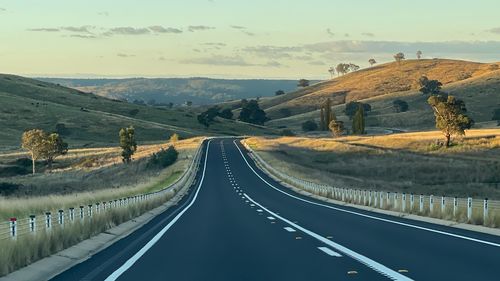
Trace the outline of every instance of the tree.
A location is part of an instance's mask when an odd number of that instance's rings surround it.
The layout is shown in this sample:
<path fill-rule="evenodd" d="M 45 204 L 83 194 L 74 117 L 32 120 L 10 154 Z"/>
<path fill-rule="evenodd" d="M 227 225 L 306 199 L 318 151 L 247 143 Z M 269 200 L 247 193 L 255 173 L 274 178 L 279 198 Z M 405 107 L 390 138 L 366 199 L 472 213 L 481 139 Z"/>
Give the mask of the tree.
<path fill-rule="evenodd" d="M 333 137 L 337 137 L 341 136 L 344 132 L 345 131 L 344 122 L 336 120 L 332 120 L 329 124 L 329 128 L 332 133 Z"/>
<path fill-rule="evenodd" d="M 352 63 L 349 63 L 349 70 L 352 72 L 354 72 L 360 69 L 360 66 L 357 65 Z"/>
<path fill-rule="evenodd" d="M 352 120 L 358 109 L 359 105 L 362 105 L 365 116 L 367 115 L 367 112 L 371 111 L 371 106 L 370 104 L 352 101 L 348 103 L 347 103 L 345 108 L 344 113 L 348 116 L 350 120 Z"/>
<path fill-rule="evenodd" d="M 497 121 L 497 125 L 500 126 L 500 108 L 496 108 L 498 109 L 493 110 L 492 116 L 492 120 L 496 120 Z"/>
<path fill-rule="evenodd" d="M 261 109 L 260 108 L 258 103 L 259 102 L 255 100 L 245 101 L 246 102 L 242 102 L 242 108 L 239 115 L 238 119 L 243 122 L 251 123 L 259 125 L 263 125 L 266 121 L 270 120 L 266 115 L 265 111 Z"/>
<path fill-rule="evenodd" d="M 442 83 L 437 80 L 431 80 L 429 79 L 425 76 L 421 76 L 418 81 L 418 84 L 420 87 L 419 91 L 423 93 L 425 95 L 429 94 L 434 95 L 440 94 L 441 92 Z"/>
<path fill-rule="evenodd" d="M 418 50 L 416 54 L 418 60 L 419 59 L 420 61 L 421 58 L 423 53 L 421 52 L 423 51 Z"/>
<path fill-rule="evenodd" d="M 133 126 L 131 126 L 127 128 L 122 128 L 119 133 L 120 145 L 122 149 L 122 161 L 125 163 L 130 163 L 132 160 L 132 155 L 136 152 L 137 148 L 137 144 L 135 140 L 135 130 Z"/>
<path fill-rule="evenodd" d="M 341 75 L 340 74 L 344 75 L 348 73 L 350 70 L 350 66 L 349 64 L 341 63 L 337 65 L 335 69 L 336 69 L 337 73 L 337 74 Z"/>
<path fill-rule="evenodd" d="M 198 122 L 208 128 L 213 122 L 214 124 L 215 119 L 219 114 L 219 107 L 215 106 L 213 107 L 212 107 L 198 115 L 197 118 Z"/>
<path fill-rule="evenodd" d="M 167 105 L 167 106 L 169 109 L 173 108 L 174 104 L 175 103 L 169 102 Z"/>
<path fill-rule="evenodd" d="M 169 148 L 165 150 L 161 149 L 158 153 L 154 153 L 150 159 L 149 158 L 148 166 L 152 167 L 161 168 L 165 168 L 175 163 L 178 157 L 178 153 L 174 146 L 169 146 Z"/>
<path fill-rule="evenodd" d="M 22 145 L 21 143 L 22 148 L 29 151 L 32 162 L 32 172 L 34 176 L 36 169 L 35 164 L 37 160 L 42 158 L 47 148 L 47 134 L 43 130 L 37 129 L 32 129 L 34 130 L 25 131 L 22 136 Z"/>
<path fill-rule="evenodd" d="M 191 107 L 193 104 L 193 102 L 191 101 L 186 101 L 186 105 L 189 107 Z"/>
<path fill-rule="evenodd" d="M 399 99 L 393 101 L 393 107 L 394 111 L 398 113 L 402 112 L 406 112 L 408 110 L 408 106 L 409 107 L 407 102 Z"/>
<path fill-rule="evenodd" d="M 56 133 L 53 133 L 49 135 L 46 135 L 46 143 L 45 150 L 42 154 L 42 158 L 46 160 L 49 168 L 52 168 L 53 160 L 59 156 L 64 155 L 68 152 L 68 144 L 63 141 L 62 137 L 60 137 L 60 135 Z"/>
<path fill-rule="evenodd" d="M 328 71 L 331 75 L 332 80 L 335 73 L 335 68 L 334 67 L 330 67 Z"/>
<path fill-rule="evenodd" d="M 451 143 L 451 137 L 454 135 L 464 135 L 466 129 L 470 129 L 474 123 L 472 119 L 466 115 L 466 107 L 464 102 L 450 95 L 433 95 L 428 98 L 428 104 L 432 107 L 435 116 L 436 128 L 442 131 L 446 139 L 445 147 L 449 147 Z"/>
<path fill-rule="evenodd" d="M 233 117 L 233 113 L 231 109 L 230 108 L 226 108 L 219 113 L 219 117 L 223 118 L 224 119 L 232 119 Z"/>
<path fill-rule="evenodd" d="M 300 79 L 298 83 L 298 87 L 308 87 L 310 85 L 310 81 L 306 79 Z"/>
<path fill-rule="evenodd" d="M 331 100 L 330 98 L 327 98 L 325 102 L 321 105 L 320 110 L 320 130 L 324 131 L 328 130 L 328 125 L 332 120 L 336 119 L 335 115 L 332 109 L 332 105 Z"/>
<path fill-rule="evenodd" d="M 400 52 L 401 53 L 398 53 L 394 55 L 394 59 L 400 64 L 404 59 L 405 61 L 405 57 L 404 53 Z"/>
<path fill-rule="evenodd" d="M 283 129 L 280 133 L 281 136 L 291 137 L 295 136 L 295 133 L 289 129 Z"/>
<path fill-rule="evenodd" d="M 316 131 L 318 128 L 318 126 L 316 122 L 312 120 L 309 120 L 302 123 L 302 130 L 305 132 Z"/>
<path fill-rule="evenodd" d="M 372 59 L 368 59 L 370 60 L 368 61 L 370 65 L 371 66 L 372 66 L 377 63 L 375 59 L 371 58 Z"/>
<path fill-rule="evenodd" d="M 358 105 L 358 108 L 355 115 L 354 116 L 352 126 L 353 134 L 360 135 L 365 134 L 365 114 L 363 105 Z"/>
<path fill-rule="evenodd" d="M 68 129 L 64 123 L 57 123 L 55 127 L 55 132 L 59 134 L 60 135 L 68 135 L 70 134 L 70 130 Z"/>
<path fill-rule="evenodd" d="M 276 96 L 285 95 L 285 92 L 283 90 L 279 90 L 275 92 L 275 94 Z"/>

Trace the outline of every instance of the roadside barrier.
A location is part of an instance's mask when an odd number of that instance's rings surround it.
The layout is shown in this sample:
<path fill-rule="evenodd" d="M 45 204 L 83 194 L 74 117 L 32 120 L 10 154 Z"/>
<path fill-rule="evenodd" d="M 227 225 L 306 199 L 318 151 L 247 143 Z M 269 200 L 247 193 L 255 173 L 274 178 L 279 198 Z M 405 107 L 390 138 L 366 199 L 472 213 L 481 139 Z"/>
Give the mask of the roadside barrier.
<path fill-rule="evenodd" d="M 409 193 L 404 193 L 368 190 L 337 187 L 311 182 L 288 175 L 276 169 L 265 161 L 244 141 L 242 141 L 250 156 L 261 170 L 279 180 L 312 194 L 352 204 L 361 205 L 381 209 L 399 212 L 402 214 L 412 214 L 437 218 L 472 224 L 489 226 L 490 227 L 500 227 L 500 201 L 485 199 L 449 197 L 444 195 L 439 196 Z"/>
<path fill-rule="evenodd" d="M 201 158 L 203 151 L 204 140 L 196 152 L 192 160 L 191 164 L 181 177 L 169 186 L 159 191 L 155 192 L 134 195 L 134 196 L 113 199 L 108 201 L 96 202 L 92 204 L 83 204 L 77 207 L 71 207 L 67 209 L 60 209 L 50 210 L 41 214 L 33 214 L 26 218 L 12 218 L 7 222 L 0 222 L 0 241 L 9 239 L 16 240 L 20 237 L 30 235 L 36 236 L 38 234 L 43 232 L 50 233 L 55 228 L 63 229 L 65 225 L 79 223 L 83 224 L 87 220 L 91 220 L 96 216 L 117 209 L 124 209 L 151 200 L 160 198 L 168 193 L 173 191 L 175 193 L 183 187 L 191 185 L 195 182 L 197 174 L 200 168 Z M 75 209 L 79 211 L 75 215 Z"/>

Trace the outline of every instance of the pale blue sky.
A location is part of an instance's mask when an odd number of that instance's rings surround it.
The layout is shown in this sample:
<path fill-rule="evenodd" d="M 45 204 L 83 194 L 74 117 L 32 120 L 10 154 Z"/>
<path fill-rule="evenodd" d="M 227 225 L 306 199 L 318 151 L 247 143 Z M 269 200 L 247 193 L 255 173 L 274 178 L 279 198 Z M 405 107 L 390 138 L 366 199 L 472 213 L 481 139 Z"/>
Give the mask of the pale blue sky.
<path fill-rule="evenodd" d="M 500 0 L 455 1 L 447 0 L 375 0 L 315 0 L 273 1 L 255 0 L 251 1 L 231 0 L 123 0 L 119 1 L 99 0 L 74 1 L 62 0 L 0 0 L 0 72 L 34 76 L 95 76 L 124 77 L 135 76 L 162 77 L 183 76 L 286 78 L 324 78 L 328 76 L 327 68 L 340 62 L 353 62 L 365 67 L 369 58 L 373 57 L 380 62 L 391 61 L 393 53 L 403 51 L 411 59 L 419 48 L 427 58 L 442 57 L 481 61 L 500 61 Z"/>

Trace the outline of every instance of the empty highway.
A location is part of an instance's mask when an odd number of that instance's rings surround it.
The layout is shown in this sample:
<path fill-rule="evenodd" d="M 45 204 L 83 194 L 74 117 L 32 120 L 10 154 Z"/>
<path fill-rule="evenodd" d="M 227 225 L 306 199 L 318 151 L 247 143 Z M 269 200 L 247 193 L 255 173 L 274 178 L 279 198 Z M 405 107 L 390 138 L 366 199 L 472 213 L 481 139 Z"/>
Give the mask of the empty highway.
<path fill-rule="evenodd" d="M 347 207 L 326 203 L 297 194 L 268 177 L 257 168 L 239 141 L 234 139 L 214 139 L 206 143 L 197 181 L 191 188 L 188 195 L 174 208 L 168 210 L 128 236 L 83 262 L 57 276 L 52 280 L 239 280 L 483 280 L 500 280 L 500 238 L 483 234 L 378 214 Z"/>

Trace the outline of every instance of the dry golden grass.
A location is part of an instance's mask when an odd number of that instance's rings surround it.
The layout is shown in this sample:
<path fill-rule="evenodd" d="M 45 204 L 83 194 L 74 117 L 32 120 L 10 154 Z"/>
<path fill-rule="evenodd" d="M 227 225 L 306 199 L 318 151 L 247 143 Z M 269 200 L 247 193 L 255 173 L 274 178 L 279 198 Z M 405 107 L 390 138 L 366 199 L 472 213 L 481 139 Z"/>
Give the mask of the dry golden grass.
<path fill-rule="evenodd" d="M 443 138 L 439 132 L 431 132 L 398 134 L 386 136 L 366 137 L 349 136 L 335 139 L 329 138 L 297 138 L 293 137 L 279 138 L 248 138 L 247 143 L 272 165 L 284 172 L 313 182 L 329 184 L 334 186 L 351 188 L 420 193 L 440 195 L 500 198 L 500 129 L 488 130 L 470 130 L 464 138 L 456 141 L 456 145 L 448 149 L 435 146 L 436 140 Z"/>
<path fill-rule="evenodd" d="M 334 104 L 342 104 L 350 101 L 361 100 L 391 93 L 402 92 L 417 89 L 416 82 L 423 74 L 432 79 L 436 79 L 446 85 L 472 78 L 473 79 L 494 73 L 495 78 L 499 76 L 500 72 L 491 66 L 499 64 L 487 64 L 463 61 L 439 59 L 433 60 L 409 60 L 398 63 L 388 63 L 365 69 L 327 81 L 312 86 L 296 92 L 275 98 L 263 99 L 262 106 L 274 117 L 281 117 L 277 111 L 281 108 L 290 108 L 294 114 L 315 110 L 328 96 L 332 99 Z"/>
<path fill-rule="evenodd" d="M 74 207 L 80 204 L 97 202 L 155 190 L 165 186 L 177 179 L 190 165 L 192 157 L 201 143 L 202 137 L 178 141 L 175 145 L 179 153 L 178 160 L 172 165 L 162 170 L 152 170 L 146 168 L 148 157 L 162 148 L 166 148 L 169 144 L 162 144 L 139 146 L 134 162 L 128 165 L 121 163 L 119 156 L 120 150 L 116 148 L 88 149 L 73 150 L 61 160 L 67 167 L 55 170 L 51 173 L 3 178 L 2 181 L 24 185 L 23 189 L 8 197 L 0 197 L 0 219 L 6 219 L 12 216 L 19 217 L 54 209 Z M 85 159 L 92 159 L 93 165 L 83 167 L 79 164 Z M 10 154 L 2 157 L 15 157 Z"/>

